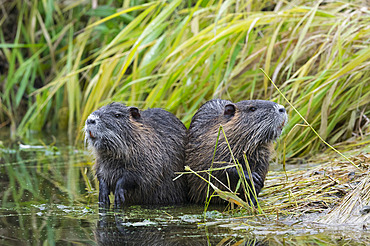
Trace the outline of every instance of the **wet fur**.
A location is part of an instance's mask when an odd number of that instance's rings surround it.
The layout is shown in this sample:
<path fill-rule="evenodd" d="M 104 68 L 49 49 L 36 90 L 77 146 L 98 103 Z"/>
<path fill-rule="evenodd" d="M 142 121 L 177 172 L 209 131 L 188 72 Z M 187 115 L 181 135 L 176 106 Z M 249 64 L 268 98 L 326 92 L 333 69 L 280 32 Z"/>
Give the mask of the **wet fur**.
<path fill-rule="evenodd" d="M 253 181 L 257 194 L 261 191 L 268 170 L 270 151 L 272 143 L 281 133 L 281 129 L 287 120 L 287 116 L 285 112 L 279 112 L 278 108 L 278 104 L 268 101 L 258 100 L 242 101 L 235 104 L 230 101 L 217 99 L 207 102 L 199 109 L 192 119 L 188 132 L 188 142 L 186 148 L 186 165 L 195 171 L 208 170 L 211 166 L 220 125 L 222 125 L 234 156 L 243 167 L 245 175 L 250 183 L 244 159 L 244 153 L 245 153 L 252 172 Z M 188 179 L 190 201 L 198 203 L 203 203 L 206 199 L 208 184 L 195 175 L 187 175 Z M 222 133 L 221 132 L 214 160 L 213 167 L 222 167 L 234 164 L 229 149 Z M 220 181 L 230 187 L 234 191 L 239 180 L 239 176 L 235 167 L 213 172 L 211 173 Z M 231 107 L 235 107 L 235 112 L 230 115 L 225 114 L 225 106 Z M 222 190 L 226 190 L 224 186 L 214 179 L 210 181 Z M 224 203 L 222 199 L 215 197 L 210 201 L 214 203 Z M 241 187 L 238 191 L 243 199 L 244 197 Z M 208 179 L 208 175 L 204 173 L 200 173 L 204 178 Z M 253 112 L 251 110 L 252 106 L 257 109 Z M 253 198 L 252 203 L 257 203 Z M 211 195 L 213 191 L 211 188 Z"/>
<path fill-rule="evenodd" d="M 162 109 L 154 108 L 139 112 L 139 118 L 135 107 L 127 107 L 119 103 L 113 103 L 99 109 L 91 114 L 86 122 L 85 134 L 89 147 L 97 158 L 94 167 L 99 183 L 99 203 L 104 206 L 109 206 L 109 193 L 114 192 L 116 207 L 131 204 L 174 204 L 186 202 L 186 178 L 180 178 L 174 181 L 175 173 L 183 170 L 184 165 L 186 128 L 174 115 Z M 87 124 L 90 118 L 98 121 L 95 125 Z M 93 137 L 90 136 L 90 131 Z"/>

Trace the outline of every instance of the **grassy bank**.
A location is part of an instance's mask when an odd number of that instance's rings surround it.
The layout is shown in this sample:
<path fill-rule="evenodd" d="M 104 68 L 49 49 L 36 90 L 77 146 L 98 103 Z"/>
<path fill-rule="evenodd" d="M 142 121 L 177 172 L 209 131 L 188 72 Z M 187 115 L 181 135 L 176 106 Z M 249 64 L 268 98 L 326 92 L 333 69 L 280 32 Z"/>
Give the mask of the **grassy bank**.
<path fill-rule="evenodd" d="M 1 127 L 8 126 L 14 135 L 23 135 L 31 130 L 56 129 L 67 131 L 72 139 L 80 131 L 86 118 L 93 110 L 113 100 L 144 108 L 161 107 L 175 113 L 187 126 L 195 112 L 203 102 L 212 98 L 222 98 L 236 101 L 248 99 L 261 99 L 272 100 L 288 106 L 261 71 L 262 67 L 285 95 L 327 142 L 334 144 L 349 140 L 359 144 L 369 143 L 370 83 L 369 11 L 364 0 L 335 2 L 323 1 L 168 1 L 98 1 L 67 2 L 63 1 L 38 1 L 26 2 L 18 0 L 3 3 L 0 35 Z M 283 137 L 288 157 L 303 156 L 316 153 L 324 147 L 315 134 L 307 127 L 300 125 L 304 122 L 288 107 L 290 120 Z"/>

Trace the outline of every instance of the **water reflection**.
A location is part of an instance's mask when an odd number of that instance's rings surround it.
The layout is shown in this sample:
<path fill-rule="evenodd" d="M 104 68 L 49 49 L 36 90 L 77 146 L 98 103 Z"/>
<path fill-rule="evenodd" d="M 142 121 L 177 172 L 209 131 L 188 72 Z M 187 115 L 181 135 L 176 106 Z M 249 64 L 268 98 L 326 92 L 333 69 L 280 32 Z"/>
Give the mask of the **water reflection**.
<path fill-rule="evenodd" d="M 124 214 L 120 213 L 111 214 L 103 212 L 100 216 L 94 232 L 96 241 L 99 245 L 203 245 L 207 244 L 207 240 L 206 236 L 186 237 L 187 232 L 197 230 L 196 225 L 187 225 L 183 224 L 163 226 L 156 226 L 156 223 L 150 223 L 150 221 L 144 221 L 140 224 L 136 223 L 129 223 L 125 221 Z"/>
<path fill-rule="evenodd" d="M 41 210 L 36 207 L 26 208 L 22 208 L 18 210 L 6 209 L 0 209 L 0 245 L 50 245 L 72 243 L 93 244 L 94 240 L 89 234 L 90 230 L 90 222 L 85 218 L 72 218 L 64 213 L 56 209 L 45 206 L 45 210 Z"/>
<path fill-rule="evenodd" d="M 143 207 L 134 206 L 127 208 L 123 211 L 99 211 L 97 204 L 97 184 L 90 167 L 92 160 L 88 153 L 82 148 L 71 147 L 63 141 L 50 145 L 54 140 L 50 137 L 34 138 L 27 141 L 12 143 L 5 141 L 8 137 L 3 137 L 0 130 L 1 141 L 4 146 L 0 148 L 0 245 L 325 245 L 368 245 L 370 236 L 369 232 L 344 229 L 327 231 L 331 228 L 325 228 L 290 220 L 284 225 L 283 221 L 259 220 L 251 218 L 231 221 L 230 217 L 222 213 L 222 208 L 209 208 L 204 225 L 203 207 L 199 206 Z M 58 142 L 63 138 L 58 136 Z"/>
<path fill-rule="evenodd" d="M 200 227 L 195 223 L 187 223 L 183 221 L 177 221 L 174 219 L 170 222 L 165 222 L 159 223 L 154 220 L 135 221 L 126 216 L 124 212 L 112 212 L 105 210 L 100 210 L 99 220 L 97 222 L 94 232 L 96 241 L 98 245 L 180 245 L 249 245 L 266 245 L 262 242 L 258 242 L 254 237 L 250 240 L 247 238 L 242 239 L 240 236 L 230 235 L 230 231 L 223 229 L 214 227 L 212 228 Z"/>

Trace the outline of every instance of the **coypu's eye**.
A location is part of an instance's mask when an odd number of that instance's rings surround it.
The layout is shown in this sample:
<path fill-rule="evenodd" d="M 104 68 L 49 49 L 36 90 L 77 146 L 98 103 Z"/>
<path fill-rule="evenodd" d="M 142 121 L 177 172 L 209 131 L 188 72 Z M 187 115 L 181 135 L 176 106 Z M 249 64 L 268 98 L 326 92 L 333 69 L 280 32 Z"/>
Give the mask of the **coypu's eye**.
<path fill-rule="evenodd" d="M 257 108 L 253 106 L 250 106 L 249 109 L 250 112 L 253 112 L 257 110 Z"/>
<path fill-rule="evenodd" d="M 122 116 L 122 114 L 118 113 L 117 112 L 114 116 L 117 118 L 123 117 Z"/>
<path fill-rule="evenodd" d="M 129 109 L 131 116 L 135 119 L 139 119 L 141 115 L 140 114 L 139 109 L 135 107 L 130 107 Z"/>
<path fill-rule="evenodd" d="M 225 106 L 224 115 L 229 115 L 231 116 L 235 114 L 235 105 L 231 104 L 229 104 Z"/>

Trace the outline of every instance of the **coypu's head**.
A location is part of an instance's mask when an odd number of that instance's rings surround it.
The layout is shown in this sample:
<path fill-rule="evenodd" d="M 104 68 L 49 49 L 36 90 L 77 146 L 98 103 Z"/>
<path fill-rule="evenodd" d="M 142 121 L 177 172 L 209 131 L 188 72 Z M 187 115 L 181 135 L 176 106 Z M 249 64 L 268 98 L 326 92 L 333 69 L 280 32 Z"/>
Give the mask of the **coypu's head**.
<path fill-rule="evenodd" d="M 135 107 L 128 107 L 120 103 L 114 102 L 99 109 L 90 114 L 85 123 L 85 140 L 96 155 L 101 156 L 106 156 L 118 158 L 123 158 L 125 154 L 132 148 L 132 144 L 135 140 L 133 130 L 137 124 L 140 124 L 141 118 L 140 111 Z"/>
<path fill-rule="evenodd" d="M 225 103 L 223 115 L 225 121 L 224 126 L 229 135 L 233 138 L 233 142 L 237 141 L 239 145 L 244 146 L 244 150 L 252 150 L 261 144 L 272 142 L 280 136 L 283 128 L 287 122 L 288 119 L 285 108 L 281 105 L 270 101 L 258 100 L 248 100 L 244 101 L 241 101 L 237 103 Z"/>
<path fill-rule="evenodd" d="M 190 148 L 198 149 L 200 146 L 211 145 L 215 143 L 212 141 L 201 141 L 201 139 L 208 139 L 212 136 L 217 138 L 219 126 L 222 125 L 229 143 L 234 151 L 241 154 L 244 152 L 251 153 L 258 149 L 261 145 L 265 145 L 274 141 L 280 136 L 282 129 L 287 122 L 287 115 L 284 107 L 274 102 L 261 100 L 247 100 L 236 103 L 226 100 L 215 99 L 208 102 L 201 106 L 193 118 L 189 130 L 189 134 Z M 225 145 L 225 152 L 229 151 Z"/>

